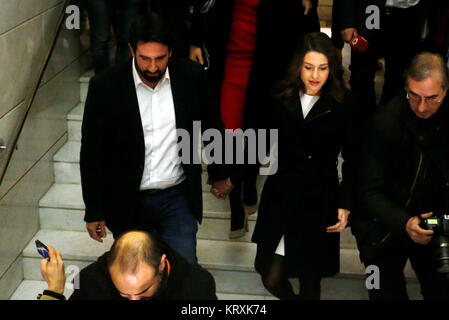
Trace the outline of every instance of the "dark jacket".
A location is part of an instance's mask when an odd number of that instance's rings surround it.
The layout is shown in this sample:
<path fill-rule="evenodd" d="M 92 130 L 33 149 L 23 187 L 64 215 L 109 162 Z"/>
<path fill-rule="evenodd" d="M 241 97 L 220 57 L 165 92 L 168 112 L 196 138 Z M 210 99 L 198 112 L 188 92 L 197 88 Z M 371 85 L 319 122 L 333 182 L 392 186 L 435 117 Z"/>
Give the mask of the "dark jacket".
<path fill-rule="evenodd" d="M 272 85 L 283 77 L 299 40 L 307 32 L 320 30 L 319 20 L 316 9 L 318 1 L 314 0 L 314 10 L 305 18 L 303 14 L 304 9 L 300 0 L 260 0 L 257 16 L 257 31 L 252 68 L 250 74 L 245 99 L 244 128 L 269 128 L 269 104 Z M 192 43 L 200 47 L 204 42 L 210 54 L 210 65 L 209 74 L 216 98 L 220 99 L 226 59 L 227 47 L 230 35 L 234 4 L 234 0 L 216 0 L 215 5 L 206 15 L 202 15 L 199 10 L 204 0 L 199 0 L 196 4 L 192 20 Z"/>
<path fill-rule="evenodd" d="M 314 106 L 304 121 L 299 96 L 292 97 L 279 101 L 276 106 L 277 114 L 277 126 L 279 130 L 279 145 L 278 154 L 279 164 L 277 173 L 267 179 L 262 194 L 258 214 L 258 218 L 252 240 L 257 243 L 258 247 L 271 254 L 275 251 L 281 236 L 285 234 L 286 265 L 290 276 L 297 276 L 299 272 L 314 271 L 329 276 L 339 272 L 339 234 L 326 234 L 326 227 L 333 225 L 337 222 L 337 208 L 352 209 L 354 179 L 353 174 L 355 150 L 355 137 L 351 107 L 349 103 L 339 103 L 327 95 L 323 95 Z M 341 150 L 344 159 L 343 168 L 343 181 L 339 185 L 337 158 Z M 264 258 L 256 262 L 256 270 L 260 271 L 264 269 Z"/>
<path fill-rule="evenodd" d="M 442 193 L 443 189 L 449 190 L 449 129 L 448 104 L 449 100 L 447 97 L 437 113 L 428 120 L 420 120 L 411 110 L 405 95 L 401 94 L 383 107 L 374 117 L 370 123 L 361 150 L 359 170 L 359 200 L 352 216 L 352 230 L 357 239 L 362 259 L 371 259 L 381 247 L 388 244 L 393 238 L 409 240 L 405 227 L 410 217 L 424 213 L 422 207 L 423 197 L 428 194 Z M 424 183 L 433 169 L 440 176 L 441 182 L 433 183 L 430 191 Z M 439 211 L 437 207 L 433 204 L 431 211 Z M 441 204 L 446 199 L 435 199 Z"/>
<path fill-rule="evenodd" d="M 386 19 L 387 12 L 386 1 L 384 0 L 343 0 L 338 2 L 338 12 L 334 12 L 338 15 L 338 22 L 340 31 L 349 28 L 356 28 L 359 34 L 365 37 L 369 40 L 374 37 L 375 38 L 384 37 L 383 32 L 393 32 L 396 30 L 389 30 L 389 25 Z M 421 13 L 415 22 L 416 26 L 422 27 L 427 16 L 429 7 L 429 0 L 422 0 L 418 5 L 420 8 Z M 367 28 L 367 20 L 372 23 L 373 12 L 379 13 L 379 19 L 380 23 L 378 29 L 374 28 L 371 29 Z M 379 11 L 367 10 L 370 6 L 374 6 L 378 8 Z M 404 35 L 397 34 L 398 38 Z M 406 9 L 398 9 L 401 10 L 408 10 Z"/>
<path fill-rule="evenodd" d="M 166 247 L 164 251 L 170 264 L 170 273 L 168 276 L 165 289 L 152 299 L 157 300 L 217 300 L 216 291 L 214 278 L 209 272 L 198 265 L 193 265 L 187 262 L 188 261 L 173 250 Z M 107 257 L 109 253 L 108 251 L 94 263 L 81 270 L 79 277 L 79 289 L 76 289 L 69 299 L 72 300 L 125 300 L 116 289 L 110 277 L 107 266 Z"/>
<path fill-rule="evenodd" d="M 82 129 L 80 164 L 83 196 L 86 208 L 84 221 L 89 222 L 106 220 L 106 225 L 116 235 L 128 229 L 136 227 L 137 202 L 141 180 L 144 168 L 145 154 L 144 136 L 132 71 L 131 62 L 128 63 L 112 68 L 91 79 L 85 107 Z M 176 128 L 188 130 L 190 137 L 197 137 L 193 132 L 193 121 L 201 121 L 201 129 L 215 128 L 224 131 L 217 106 L 213 103 L 209 87 L 204 73 L 199 66 L 191 61 L 172 59 L 169 65 L 170 78 L 176 118 Z M 201 223 L 202 215 L 202 203 L 201 164 L 182 164 L 187 184 L 188 196 L 193 214 Z M 208 168 L 210 181 L 221 180 L 229 177 L 225 166 L 211 165 Z M 196 145 L 192 143 L 190 157 L 196 152 Z"/>

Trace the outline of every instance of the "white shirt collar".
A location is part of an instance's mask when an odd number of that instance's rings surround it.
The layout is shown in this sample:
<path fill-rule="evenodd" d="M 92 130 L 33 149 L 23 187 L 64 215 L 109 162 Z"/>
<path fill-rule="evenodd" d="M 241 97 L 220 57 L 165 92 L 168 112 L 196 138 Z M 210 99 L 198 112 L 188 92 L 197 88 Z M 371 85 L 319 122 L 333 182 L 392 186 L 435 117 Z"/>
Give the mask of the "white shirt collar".
<path fill-rule="evenodd" d="M 167 65 L 167 67 L 163 77 L 162 78 L 158 83 L 155 89 L 153 89 L 144 83 L 141 78 L 135 66 L 135 58 L 133 58 L 132 63 L 132 67 L 133 77 L 136 90 L 139 86 L 143 86 L 151 90 L 156 90 L 160 87 L 160 85 L 167 81 L 169 82 L 170 80 L 169 69 Z"/>

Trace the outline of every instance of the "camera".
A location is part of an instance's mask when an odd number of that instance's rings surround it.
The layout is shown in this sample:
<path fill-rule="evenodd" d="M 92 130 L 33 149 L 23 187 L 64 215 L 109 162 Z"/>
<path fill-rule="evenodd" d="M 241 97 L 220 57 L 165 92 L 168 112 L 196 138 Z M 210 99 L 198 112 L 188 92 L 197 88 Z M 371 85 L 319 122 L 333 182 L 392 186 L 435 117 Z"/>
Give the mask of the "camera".
<path fill-rule="evenodd" d="M 449 214 L 442 215 L 438 215 L 434 217 L 422 220 L 421 227 L 424 229 L 429 230 L 433 230 L 434 234 L 430 244 L 432 247 L 432 255 L 434 264 L 438 272 L 445 273 L 449 273 Z"/>

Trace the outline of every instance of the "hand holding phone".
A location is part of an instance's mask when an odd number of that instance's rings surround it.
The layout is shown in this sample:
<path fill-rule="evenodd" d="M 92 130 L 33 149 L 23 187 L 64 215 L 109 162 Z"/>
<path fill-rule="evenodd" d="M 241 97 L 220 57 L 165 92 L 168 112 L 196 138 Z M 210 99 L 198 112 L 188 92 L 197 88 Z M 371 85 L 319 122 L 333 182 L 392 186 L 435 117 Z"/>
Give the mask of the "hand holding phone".
<path fill-rule="evenodd" d="M 44 279 L 48 285 L 48 290 L 61 294 L 63 294 L 66 280 L 64 264 L 62 260 L 61 253 L 50 246 L 48 247 L 41 242 L 37 240 L 36 244 L 38 247 L 38 252 L 45 258 L 45 255 L 48 254 L 48 259 L 42 259 L 40 263 L 40 267 L 41 273 Z"/>
<path fill-rule="evenodd" d="M 351 39 L 350 44 L 352 50 L 358 53 L 363 53 L 367 51 L 368 49 L 369 44 L 367 40 L 362 36 L 358 35 L 356 35 Z"/>

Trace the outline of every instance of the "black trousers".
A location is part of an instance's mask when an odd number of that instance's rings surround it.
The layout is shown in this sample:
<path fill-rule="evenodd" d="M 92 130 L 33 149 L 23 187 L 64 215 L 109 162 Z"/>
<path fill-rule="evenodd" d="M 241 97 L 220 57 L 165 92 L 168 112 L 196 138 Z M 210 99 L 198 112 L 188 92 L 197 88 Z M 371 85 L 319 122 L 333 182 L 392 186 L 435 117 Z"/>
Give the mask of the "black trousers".
<path fill-rule="evenodd" d="M 408 258 L 409 259 L 420 283 L 421 287 L 421 292 L 425 300 L 449 300 L 449 274 L 445 274 L 437 272 L 433 263 L 432 256 L 432 247 L 412 243 L 411 240 L 406 242 L 399 240 L 395 241 L 391 244 L 379 251 L 374 259 L 364 261 L 365 266 L 374 265 L 379 267 L 380 275 L 380 289 L 373 289 L 369 290 L 369 294 L 370 300 L 408 300 L 408 295 L 406 289 L 406 282 L 403 271 Z"/>

